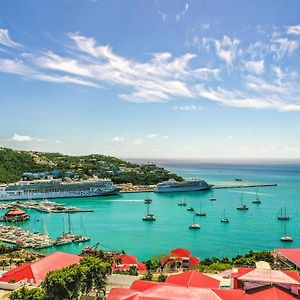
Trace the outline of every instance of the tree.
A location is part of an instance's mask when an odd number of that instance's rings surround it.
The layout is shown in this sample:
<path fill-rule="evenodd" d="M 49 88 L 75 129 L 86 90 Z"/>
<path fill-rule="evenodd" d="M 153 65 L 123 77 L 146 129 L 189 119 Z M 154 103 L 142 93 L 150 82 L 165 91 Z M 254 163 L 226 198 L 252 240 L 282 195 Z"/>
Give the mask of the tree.
<path fill-rule="evenodd" d="M 28 289 L 28 288 L 23 286 L 19 289 L 15 291 L 10 294 L 10 299 L 13 300 L 44 300 L 45 298 L 45 294 L 43 289 L 42 288 L 38 288 Z"/>

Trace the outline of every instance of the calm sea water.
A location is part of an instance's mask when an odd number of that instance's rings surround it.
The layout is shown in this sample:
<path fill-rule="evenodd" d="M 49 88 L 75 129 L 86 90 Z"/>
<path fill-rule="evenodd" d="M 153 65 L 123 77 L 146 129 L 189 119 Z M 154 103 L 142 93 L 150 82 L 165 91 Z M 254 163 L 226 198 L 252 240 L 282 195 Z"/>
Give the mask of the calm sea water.
<path fill-rule="evenodd" d="M 202 178 L 213 184 L 228 185 L 235 183 L 235 178 L 242 178 L 244 183 L 277 183 L 278 187 L 264 187 L 258 189 L 259 198 L 263 201 L 260 205 L 250 203 L 256 197 L 256 188 L 232 189 L 225 189 L 215 190 L 214 195 L 217 199 L 216 203 L 209 201 L 210 192 L 173 193 L 165 194 L 148 194 L 153 200 L 150 211 L 156 215 L 158 221 L 151 223 L 143 222 L 142 218 L 147 211 L 143 201 L 147 194 L 123 194 L 116 196 L 92 198 L 62 199 L 55 201 L 68 205 L 80 207 L 84 209 L 95 209 L 94 213 L 71 214 L 72 232 L 81 233 L 81 217 L 87 234 L 91 238 L 91 242 L 79 245 L 67 245 L 47 250 L 48 252 L 58 250 L 74 253 L 79 253 L 82 248 L 87 245 L 91 246 L 99 242 L 102 249 L 119 249 L 135 255 L 141 260 L 145 260 L 156 254 L 168 253 L 170 249 L 181 247 L 190 249 L 194 255 L 203 258 L 214 256 L 220 257 L 241 254 L 251 250 L 273 249 L 280 247 L 300 247 L 300 164 L 230 164 L 178 163 L 166 162 L 161 164 L 186 178 Z M 48 232 L 53 239 L 60 235 L 63 229 L 63 222 L 67 228 L 67 217 L 60 214 L 48 214 L 29 210 L 31 220 L 22 226 L 31 230 L 40 230 L 45 225 Z M 201 224 L 201 229 L 194 231 L 187 228 L 192 222 L 192 213 L 188 212 L 186 207 L 180 207 L 176 204 L 183 199 L 197 210 L 202 202 L 202 209 L 207 212 L 207 217 L 196 217 L 197 222 Z M 280 237 L 284 232 L 284 221 L 277 220 L 280 208 L 285 206 L 291 219 L 286 221 L 288 234 L 292 235 L 294 241 L 289 244 L 280 241 Z M 241 191 L 244 195 L 244 203 L 249 206 L 249 211 L 237 211 L 236 206 L 240 203 Z M 227 224 L 219 223 L 224 210 L 231 222 Z"/>

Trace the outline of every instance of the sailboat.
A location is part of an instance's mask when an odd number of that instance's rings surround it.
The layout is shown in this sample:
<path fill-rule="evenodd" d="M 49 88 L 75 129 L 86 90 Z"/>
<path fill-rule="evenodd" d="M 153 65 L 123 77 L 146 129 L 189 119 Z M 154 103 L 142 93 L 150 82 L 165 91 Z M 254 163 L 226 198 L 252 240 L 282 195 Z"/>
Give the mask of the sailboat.
<path fill-rule="evenodd" d="M 212 201 L 216 201 L 217 200 L 215 196 L 214 198 L 214 192 L 212 189 L 212 194 L 209 200 Z"/>
<path fill-rule="evenodd" d="M 187 211 L 194 212 L 194 208 L 193 207 L 189 207 L 187 210 Z"/>
<path fill-rule="evenodd" d="M 75 243 L 80 243 L 89 241 L 90 239 L 86 234 L 86 233 L 83 222 L 82 217 L 83 216 L 80 216 L 81 220 L 81 235 L 77 236 L 76 235 L 73 241 Z"/>
<path fill-rule="evenodd" d="M 178 206 L 187 206 L 187 203 L 184 201 L 180 201 L 179 203 L 178 201 Z"/>
<path fill-rule="evenodd" d="M 200 224 L 196 223 L 195 222 L 195 214 L 193 214 L 193 221 L 191 225 L 189 225 L 189 229 L 200 229 Z"/>
<path fill-rule="evenodd" d="M 201 210 L 201 199 L 200 202 L 200 208 L 199 212 L 196 212 L 196 216 L 206 216 L 206 212 Z"/>
<path fill-rule="evenodd" d="M 261 201 L 258 197 L 258 190 L 257 188 L 256 195 L 256 199 L 253 200 L 252 203 L 257 204 L 261 204 Z"/>
<path fill-rule="evenodd" d="M 249 208 L 247 205 L 243 204 L 243 191 L 241 194 L 241 204 L 235 208 L 238 210 L 248 210 Z"/>
<path fill-rule="evenodd" d="M 289 220 L 289 216 L 288 216 L 286 211 L 286 207 L 284 207 L 284 212 L 282 208 L 280 209 L 280 213 L 278 217 L 278 220 Z"/>
<path fill-rule="evenodd" d="M 220 221 L 222 222 L 220 223 L 229 223 L 230 221 L 229 220 L 225 215 L 225 210 L 224 208 L 224 212 L 222 217 Z"/>
<path fill-rule="evenodd" d="M 285 225 L 284 228 L 284 234 L 285 235 L 281 236 L 280 240 L 284 242 L 292 242 L 293 240 L 293 238 L 289 235 L 287 234 L 286 227 L 286 223 L 283 225 Z"/>
<path fill-rule="evenodd" d="M 147 205 L 147 212 L 146 216 L 143 217 L 143 221 L 155 221 L 156 219 L 156 218 L 154 214 L 150 214 L 150 206 L 151 202 L 144 203 Z"/>
<path fill-rule="evenodd" d="M 149 198 L 147 193 L 147 197 L 144 201 L 145 204 L 151 203 L 152 201 L 153 200 Z"/>
<path fill-rule="evenodd" d="M 53 246 L 53 242 L 49 239 L 48 232 L 45 220 L 42 215 L 42 224 L 41 233 L 35 233 L 43 236 L 44 236 L 44 240 L 40 242 L 35 244 L 33 248 L 36 249 L 41 249 L 48 248 Z"/>
<path fill-rule="evenodd" d="M 55 247 L 56 246 L 64 245 L 72 243 L 75 237 L 75 235 L 71 233 L 71 224 L 70 213 L 68 213 L 68 230 L 66 233 L 64 230 L 64 217 L 63 220 L 63 230 L 62 235 L 58 237 L 54 243 Z"/>

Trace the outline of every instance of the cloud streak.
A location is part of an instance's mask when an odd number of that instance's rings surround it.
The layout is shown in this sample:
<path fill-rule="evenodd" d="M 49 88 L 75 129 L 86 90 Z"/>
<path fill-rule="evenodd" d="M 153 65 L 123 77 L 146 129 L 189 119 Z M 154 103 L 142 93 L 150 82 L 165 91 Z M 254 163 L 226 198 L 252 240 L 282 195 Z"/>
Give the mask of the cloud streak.
<path fill-rule="evenodd" d="M 300 111 L 300 80 L 296 65 L 292 64 L 289 69 L 283 68 L 281 62 L 284 57 L 291 58 L 299 53 L 299 41 L 288 36 L 297 34 L 297 26 L 287 28 L 285 33 L 281 32 L 272 35 L 269 40 L 264 42 L 260 41 L 245 45 L 237 38 L 226 36 L 218 39 L 209 37 L 192 39 L 196 44 L 191 43 L 203 55 L 207 53 L 214 58 L 214 63 L 199 63 L 200 54 L 186 53 L 179 56 L 174 56 L 169 52 L 154 53 L 142 62 L 124 57 L 116 53 L 111 46 L 98 44 L 96 40 L 90 37 L 86 37 L 78 33 L 67 34 L 69 45 L 61 55 L 48 49 L 37 52 L 22 53 L 18 50 L 11 54 L 15 58 L 9 58 L 0 52 L 0 72 L 18 75 L 28 79 L 63 84 L 72 84 L 95 88 L 115 88 L 119 97 L 124 100 L 139 103 L 152 103 L 168 102 L 174 99 L 196 99 L 200 102 L 190 105 L 179 105 L 172 108 L 178 111 L 193 111 L 201 109 L 200 101 L 210 101 L 223 105 L 243 108 L 266 109 L 272 109 L 280 111 Z M 13 46 L 20 45 L 9 38 L 8 30 L 0 29 L 0 43 Z"/>

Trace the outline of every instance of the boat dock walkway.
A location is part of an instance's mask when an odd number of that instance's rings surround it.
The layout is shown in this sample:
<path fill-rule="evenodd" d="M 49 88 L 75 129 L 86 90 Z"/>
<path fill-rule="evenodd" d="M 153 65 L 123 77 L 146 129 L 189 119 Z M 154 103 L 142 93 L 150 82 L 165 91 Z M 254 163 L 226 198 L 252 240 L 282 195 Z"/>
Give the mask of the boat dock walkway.
<path fill-rule="evenodd" d="M 219 186 L 217 185 L 212 187 L 212 189 L 218 189 L 235 188 L 247 188 L 264 187 L 268 187 L 277 186 L 277 184 L 238 184 L 236 185 L 229 185 Z"/>

